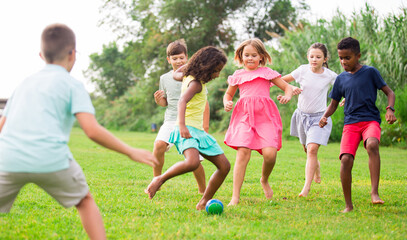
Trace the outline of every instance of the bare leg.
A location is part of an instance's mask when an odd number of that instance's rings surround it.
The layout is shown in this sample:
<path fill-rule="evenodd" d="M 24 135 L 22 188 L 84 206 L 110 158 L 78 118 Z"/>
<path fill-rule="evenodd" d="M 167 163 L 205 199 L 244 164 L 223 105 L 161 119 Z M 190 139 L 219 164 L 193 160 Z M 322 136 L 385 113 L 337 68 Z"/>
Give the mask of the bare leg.
<path fill-rule="evenodd" d="M 196 210 L 201 210 L 205 209 L 205 206 L 208 201 L 213 198 L 214 195 L 224 181 L 230 170 L 230 164 L 228 160 L 224 154 L 219 154 L 221 155 L 211 156 L 207 156 L 205 155 L 204 157 L 213 163 L 217 168 L 217 169 L 212 175 L 208 183 L 208 186 L 205 191 L 201 199 L 196 206 Z"/>
<path fill-rule="evenodd" d="M 98 208 L 93 198 L 89 192 L 81 201 L 76 207 L 80 216 L 82 224 L 90 239 L 106 239 L 106 236 L 102 218 Z"/>
<path fill-rule="evenodd" d="M 303 149 L 305 153 L 307 153 L 307 149 L 305 145 L 303 143 L 302 147 L 303 145 Z"/>
<path fill-rule="evenodd" d="M 353 210 L 353 205 L 351 197 L 352 172 L 353 165 L 354 161 L 354 157 L 350 154 L 343 154 L 341 157 L 341 165 L 340 174 L 343 192 L 345 200 L 346 208 L 341 212 L 345 213 Z"/>
<path fill-rule="evenodd" d="M 156 140 L 154 144 L 153 155 L 155 156 L 159 163 L 160 164 L 155 167 L 153 167 L 153 173 L 154 177 L 161 175 L 164 162 L 165 152 L 168 146 L 168 143 L 165 142 L 160 140 Z"/>
<path fill-rule="evenodd" d="M 309 193 L 312 181 L 316 172 L 316 169 L 318 165 L 317 155 L 319 147 L 319 144 L 311 143 L 307 145 L 307 159 L 305 171 L 305 183 L 303 188 L 300 194 L 298 195 L 301 197 L 306 197 Z"/>
<path fill-rule="evenodd" d="M 317 165 L 315 171 L 314 177 L 314 181 L 317 183 L 321 183 L 321 176 L 320 167 L 320 163 L 317 159 Z"/>
<path fill-rule="evenodd" d="M 244 179 L 247 166 L 248 163 L 250 159 L 251 153 L 251 149 L 245 148 L 237 148 L 236 160 L 233 172 L 233 191 L 232 198 L 228 206 L 237 205 L 239 202 L 240 196 L 240 192 Z"/>
<path fill-rule="evenodd" d="M 206 185 L 205 172 L 203 167 L 202 164 L 199 164 L 199 166 L 195 171 L 194 169 L 193 173 L 198 185 L 198 190 L 199 194 L 204 194 L 206 187 Z"/>
<path fill-rule="evenodd" d="M 379 143 L 378 139 L 371 137 L 366 140 L 366 146 L 367 152 L 369 156 L 369 166 L 371 181 L 371 188 L 372 186 L 371 195 L 371 199 L 373 204 L 383 204 L 384 202 L 379 196 L 378 189 L 379 185 L 380 173 L 380 160 L 379 147 Z"/>
<path fill-rule="evenodd" d="M 185 160 L 183 161 L 178 162 L 172 166 L 163 174 L 154 178 L 145 191 L 148 195 L 150 199 L 152 199 L 161 185 L 167 181 L 169 179 L 182 174 L 196 170 L 199 166 L 200 163 L 199 158 L 199 154 L 198 150 L 194 148 L 189 148 L 191 149 L 186 149 L 184 152 Z"/>
<path fill-rule="evenodd" d="M 260 181 L 260 182 L 262 186 L 265 196 L 267 199 L 271 199 L 273 196 L 273 192 L 272 188 L 271 188 L 268 180 L 271 173 L 276 163 L 277 149 L 273 147 L 262 148 L 263 157 L 262 174 Z"/>

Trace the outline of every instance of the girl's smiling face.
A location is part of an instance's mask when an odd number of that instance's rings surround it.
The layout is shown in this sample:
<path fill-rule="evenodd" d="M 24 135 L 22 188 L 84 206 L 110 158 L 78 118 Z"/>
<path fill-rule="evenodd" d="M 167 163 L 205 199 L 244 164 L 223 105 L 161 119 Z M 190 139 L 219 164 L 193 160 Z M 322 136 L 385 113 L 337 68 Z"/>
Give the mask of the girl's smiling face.
<path fill-rule="evenodd" d="M 321 69 L 323 64 L 323 63 L 328 59 L 324 57 L 324 52 L 323 54 L 322 50 L 315 48 L 311 48 L 308 53 L 308 55 L 307 57 L 312 71 L 315 72 Z"/>
<path fill-rule="evenodd" d="M 259 54 L 257 50 L 252 45 L 248 45 L 244 47 L 242 54 L 242 59 L 246 70 L 251 71 L 256 70 L 263 59 L 262 58 Z"/>

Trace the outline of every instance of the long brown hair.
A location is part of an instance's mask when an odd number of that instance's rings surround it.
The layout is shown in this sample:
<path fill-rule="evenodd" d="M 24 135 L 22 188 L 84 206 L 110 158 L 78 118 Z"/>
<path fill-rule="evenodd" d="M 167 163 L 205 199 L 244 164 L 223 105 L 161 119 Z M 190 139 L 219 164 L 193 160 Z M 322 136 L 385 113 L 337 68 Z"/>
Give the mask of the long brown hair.
<path fill-rule="evenodd" d="M 327 48 L 324 44 L 317 42 L 313 44 L 312 44 L 308 50 L 307 53 L 307 57 L 308 55 L 310 50 L 313 49 L 318 49 L 322 51 L 324 55 L 324 59 L 326 59 L 326 61 L 324 61 L 323 66 L 326 66 L 324 67 L 329 68 L 328 65 L 327 61 L 329 58 L 329 54 Z"/>

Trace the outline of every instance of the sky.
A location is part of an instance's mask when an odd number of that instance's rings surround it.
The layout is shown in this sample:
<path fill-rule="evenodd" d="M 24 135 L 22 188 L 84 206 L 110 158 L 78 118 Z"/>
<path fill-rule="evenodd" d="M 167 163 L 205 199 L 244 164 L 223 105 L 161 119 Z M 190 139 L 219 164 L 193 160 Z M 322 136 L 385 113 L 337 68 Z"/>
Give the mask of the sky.
<path fill-rule="evenodd" d="M 76 35 L 77 45 L 77 60 L 71 75 L 85 84 L 86 89 L 90 92 L 94 90 L 94 87 L 82 72 L 88 68 L 90 61 L 88 56 L 93 53 L 100 53 L 104 45 L 114 41 L 116 37 L 107 26 L 97 26 L 102 16 L 99 11 L 104 1 L 100 0 L 3 0 L 0 4 L 0 29 L 1 33 L 0 42 L 1 51 L 0 62 L 0 98 L 8 98 L 23 79 L 39 70 L 45 65 L 39 56 L 41 31 L 48 25 L 54 23 L 63 23 L 72 28 Z M 306 0 L 311 9 L 309 20 L 315 20 L 321 18 L 329 19 L 335 14 L 337 9 L 346 14 L 350 14 L 363 8 L 367 2 L 378 11 L 379 16 L 386 16 L 390 13 L 400 12 L 400 7 L 407 7 L 407 0 Z"/>

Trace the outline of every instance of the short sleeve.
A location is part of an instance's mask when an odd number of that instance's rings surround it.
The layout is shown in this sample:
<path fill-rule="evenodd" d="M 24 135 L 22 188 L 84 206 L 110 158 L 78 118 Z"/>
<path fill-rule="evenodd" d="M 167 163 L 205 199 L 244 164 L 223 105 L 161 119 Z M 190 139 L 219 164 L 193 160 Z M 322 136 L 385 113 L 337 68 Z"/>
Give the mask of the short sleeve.
<path fill-rule="evenodd" d="M 340 81 L 338 81 L 339 76 L 338 78 L 337 76 L 337 79 L 334 84 L 332 89 L 329 95 L 330 98 L 336 100 L 336 101 L 340 101 L 343 95 L 342 90 L 340 83 Z"/>
<path fill-rule="evenodd" d="M 252 71 L 247 71 L 244 69 L 237 70 L 233 75 L 228 77 L 228 81 L 229 85 L 234 86 L 243 84 L 243 83 L 251 81 L 257 78 L 263 78 L 267 80 L 272 80 L 281 77 L 281 74 L 267 67 L 261 67 L 256 70 Z"/>
<path fill-rule="evenodd" d="M 372 67 L 371 66 L 372 72 L 372 77 L 374 81 L 374 83 L 377 89 L 381 89 L 383 87 L 387 85 L 385 81 L 383 79 L 380 73 L 376 68 Z"/>
<path fill-rule="evenodd" d="M 71 90 L 71 112 L 73 115 L 80 112 L 85 112 L 93 114 L 95 114 L 95 110 L 92 104 L 90 97 L 88 93 L 84 87 L 83 84 L 75 80 L 76 83 L 73 86 Z"/>
<path fill-rule="evenodd" d="M 302 70 L 303 72 L 304 66 L 306 67 L 307 65 L 302 65 L 296 69 L 295 70 L 291 72 L 292 77 L 294 78 L 295 82 L 299 83 L 301 80 Z"/>

